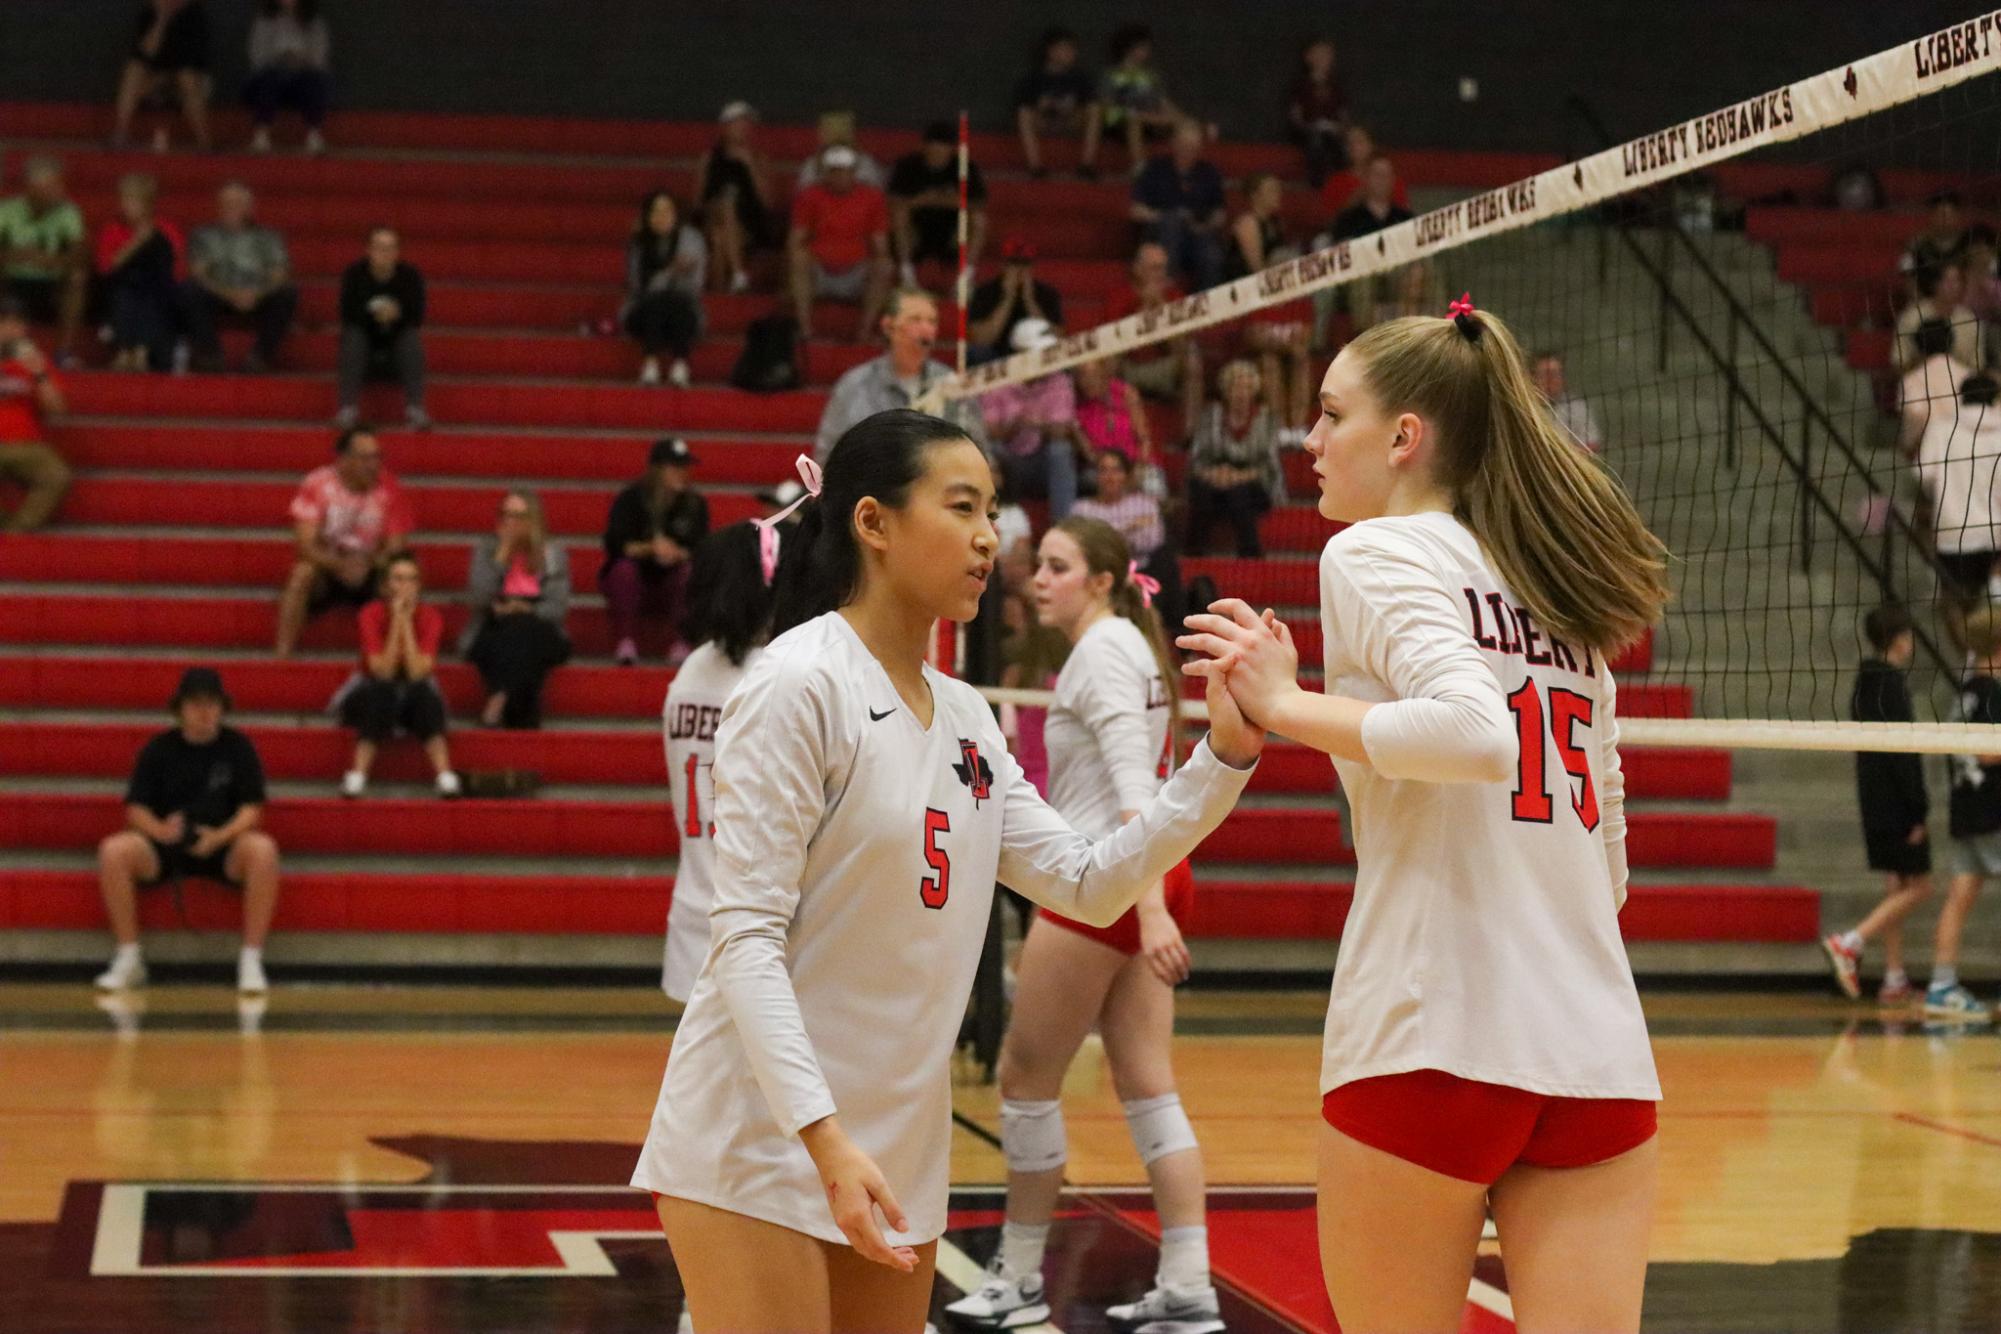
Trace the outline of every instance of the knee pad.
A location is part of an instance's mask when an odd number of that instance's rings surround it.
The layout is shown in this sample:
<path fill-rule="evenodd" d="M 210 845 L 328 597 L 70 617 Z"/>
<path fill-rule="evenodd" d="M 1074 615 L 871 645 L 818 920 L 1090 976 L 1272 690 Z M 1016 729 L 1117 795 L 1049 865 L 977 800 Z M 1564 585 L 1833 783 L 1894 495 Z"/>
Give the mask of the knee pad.
<path fill-rule="evenodd" d="M 1132 1138 L 1143 1163 L 1150 1167 L 1155 1161 L 1172 1154 L 1200 1147 L 1177 1092 L 1122 1103 Z"/>
<path fill-rule="evenodd" d="M 1062 1167 L 1067 1159 L 1067 1138 L 1059 1100 L 1029 1101 L 1004 1099 L 1001 1106 L 1002 1143 L 1004 1156 L 1010 1171 L 1029 1173 L 1050 1171 Z"/>

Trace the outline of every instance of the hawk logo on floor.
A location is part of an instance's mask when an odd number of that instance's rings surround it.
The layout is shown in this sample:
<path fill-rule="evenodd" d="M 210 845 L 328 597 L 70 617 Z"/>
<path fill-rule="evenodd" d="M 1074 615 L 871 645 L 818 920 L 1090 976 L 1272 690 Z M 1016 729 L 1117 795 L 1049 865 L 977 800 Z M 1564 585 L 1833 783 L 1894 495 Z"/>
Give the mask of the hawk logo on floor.
<path fill-rule="evenodd" d="M 976 804 L 990 798 L 993 775 L 991 768 L 979 751 L 977 743 L 969 739 L 959 738 L 961 761 L 953 765 L 953 769 L 960 781 L 970 789 Z"/>

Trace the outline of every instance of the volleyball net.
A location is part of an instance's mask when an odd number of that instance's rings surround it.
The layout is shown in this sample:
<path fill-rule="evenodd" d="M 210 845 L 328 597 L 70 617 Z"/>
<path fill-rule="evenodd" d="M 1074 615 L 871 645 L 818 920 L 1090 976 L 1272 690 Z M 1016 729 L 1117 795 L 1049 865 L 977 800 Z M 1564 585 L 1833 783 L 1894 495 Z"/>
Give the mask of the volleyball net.
<path fill-rule="evenodd" d="M 1148 520 L 1128 491 L 1152 495 L 1166 538 L 1153 562 L 1170 616 L 1216 593 L 1275 608 L 1290 623 L 1309 679 L 1320 673 L 1316 554 L 1334 529 L 1313 511 L 1314 483 L 1300 445 L 1328 359 L 1363 327 L 1402 314 L 1440 315 L 1463 290 L 1517 331 L 1558 422 L 1620 479 L 1671 553 L 1672 602 L 1653 632 L 1620 660 L 1622 733 L 1631 743 L 1840 750 L 1995 751 L 1993 728 L 1955 721 L 1959 681 L 1989 634 L 1990 568 L 2001 541 L 2001 408 L 1978 382 L 2001 358 L 1988 322 L 2001 317 L 1991 224 L 2001 214 L 2001 22 L 1994 13 L 1619 142 L 1583 103 L 1572 107 L 1572 158 L 1512 179 L 1491 179 L 1509 164 L 1473 155 L 1426 163 L 1428 179 L 1466 178 L 1458 189 L 1413 187 L 1410 214 L 1334 212 L 1329 198 L 1233 181 L 1231 217 L 1267 194 L 1253 254 L 1286 234 L 1314 238 L 1297 254 L 1273 246 L 1262 268 L 1186 295 L 1158 280 L 1162 253 L 1135 247 L 1133 265 L 1069 305 L 1136 311 L 991 362 L 949 380 L 932 401 L 1036 392 L 1051 375 L 1071 374 L 1085 432 L 1077 469 L 1086 509 L 1110 510 L 1143 543 Z M 1912 618 L 1915 724 L 1854 723 L 1849 698 L 1870 612 L 1888 604 Z M 1171 235 L 1167 266 L 1199 286 L 1207 240 Z M 1107 440 L 1139 454 L 1139 465 L 1092 498 Z M 1369 167 L 1357 163 L 1356 201 L 1370 198 Z"/>

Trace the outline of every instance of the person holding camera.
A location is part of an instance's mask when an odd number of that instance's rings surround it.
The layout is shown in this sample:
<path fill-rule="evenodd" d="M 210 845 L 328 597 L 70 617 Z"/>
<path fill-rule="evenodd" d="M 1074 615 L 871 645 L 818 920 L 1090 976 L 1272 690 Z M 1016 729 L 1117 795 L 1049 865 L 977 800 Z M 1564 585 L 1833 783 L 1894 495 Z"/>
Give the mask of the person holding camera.
<path fill-rule="evenodd" d="M 1001 274 L 976 288 L 969 299 L 967 310 L 968 361 L 975 364 L 1008 354 L 1016 325 L 1025 319 L 1043 319 L 1051 329 L 1060 331 L 1063 325 L 1062 300 L 1057 288 L 1034 277 L 1034 264 L 1038 254 L 1035 245 L 1023 237 L 1012 236 L 1002 246 L 1003 268 Z"/>

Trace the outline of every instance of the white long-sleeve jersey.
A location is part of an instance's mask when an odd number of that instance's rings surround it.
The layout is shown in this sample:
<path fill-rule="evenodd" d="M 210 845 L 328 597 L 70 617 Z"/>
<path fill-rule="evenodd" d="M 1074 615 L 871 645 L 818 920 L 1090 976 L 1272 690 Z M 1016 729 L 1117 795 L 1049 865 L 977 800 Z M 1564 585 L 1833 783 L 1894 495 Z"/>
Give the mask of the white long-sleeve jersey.
<path fill-rule="evenodd" d="M 1118 827 L 1120 811 L 1139 809 L 1159 790 L 1169 722 L 1169 690 L 1144 634 L 1132 621 L 1110 614 L 1091 626 L 1077 641 L 1059 674 L 1043 731 L 1049 760 L 1049 803 L 1078 830 L 1093 837 L 1105 837 Z"/>
<path fill-rule="evenodd" d="M 1429 513 L 1361 521 L 1330 540 L 1319 564 L 1327 691 L 1380 703 L 1364 720 L 1361 737 L 1369 762 L 1335 761 L 1354 819 L 1359 874 L 1332 984 L 1321 1075 L 1322 1092 L 1355 1080 L 1424 1068 L 1556 1096 L 1659 1099 L 1650 1044 L 1617 921 L 1626 886 L 1625 822 L 1612 677 L 1600 655 L 1551 637 L 1505 585 L 1468 529 L 1449 514 Z"/>
<path fill-rule="evenodd" d="M 662 986 L 668 997 L 686 1003 L 708 950 L 710 910 L 715 876 L 713 847 L 714 793 L 712 778 L 716 731 L 726 702 L 759 650 L 753 649 L 739 666 L 712 642 L 696 648 L 677 671 L 666 695 L 662 716 L 664 746 L 678 840 L 677 868 L 666 926 Z"/>
<path fill-rule="evenodd" d="M 832 612 L 778 637 L 747 673 L 721 718 L 714 769 L 716 869 L 709 955 L 683 1015 L 633 1184 L 843 1242 L 798 1131 L 831 1114 L 879 1166 L 908 1214 L 909 1230 L 891 1234 L 893 1244 L 922 1244 L 945 1230 L 951 1133 L 949 1061 L 986 933 L 996 879 L 1066 916 L 1100 925 L 1113 920 L 1222 821 L 1251 775 L 1219 762 L 1205 744 L 1136 819 L 1096 842 L 1072 829 L 1037 794 L 1007 751 L 990 709 L 970 686 L 927 670 L 935 717 L 922 728 L 845 618 Z"/>

